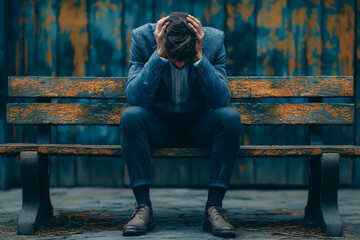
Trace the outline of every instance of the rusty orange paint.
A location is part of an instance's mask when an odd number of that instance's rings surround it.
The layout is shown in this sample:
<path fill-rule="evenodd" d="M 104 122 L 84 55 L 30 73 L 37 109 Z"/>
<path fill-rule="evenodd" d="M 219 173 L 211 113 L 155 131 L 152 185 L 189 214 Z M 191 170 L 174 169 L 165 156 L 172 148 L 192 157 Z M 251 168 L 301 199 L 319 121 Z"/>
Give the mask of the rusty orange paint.
<path fill-rule="evenodd" d="M 319 15 L 318 9 L 314 9 L 313 8 L 309 18 L 308 19 L 307 30 L 305 35 L 306 53 L 306 59 L 308 63 L 309 66 L 311 66 L 310 71 L 311 69 L 310 74 L 315 75 L 321 75 L 322 73 L 322 68 L 323 64 L 321 60 L 321 56 L 323 52 L 322 42 L 322 38 L 320 33 L 321 31 L 318 19 Z M 318 0 L 314 3 L 320 6 L 320 1 Z"/>
<path fill-rule="evenodd" d="M 354 59 L 354 45 L 353 43 L 355 39 L 355 14 L 351 5 L 345 4 L 343 9 L 341 9 L 341 13 L 339 15 L 339 22 L 340 26 L 336 28 L 336 33 L 339 38 L 339 43 L 340 51 L 338 54 L 340 73 L 342 75 L 353 75 L 354 73 L 353 65 Z"/>
<path fill-rule="evenodd" d="M 303 61 L 301 51 L 302 53 L 303 47 L 303 39 L 297 39 L 297 45 L 294 39 L 295 36 L 293 34 L 289 34 L 289 54 L 288 58 L 289 66 L 288 65 L 289 71 L 289 75 L 300 75 L 304 74 L 300 71 L 303 69 L 302 62 Z M 306 27 L 305 25 L 307 18 L 307 8 L 303 7 L 298 9 L 294 9 L 291 16 L 293 28 L 298 29 L 299 27 L 300 31 Z M 295 72 L 295 70 L 296 69 L 299 71 Z"/>
<path fill-rule="evenodd" d="M 15 74 L 18 75 L 19 75 L 19 68 L 20 62 L 19 47 L 19 42 L 17 41 L 15 45 Z"/>
<path fill-rule="evenodd" d="M 218 2 L 217 0 L 211 0 L 211 2 L 210 7 L 206 8 L 205 6 L 204 11 L 204 15 L 206 24 L 209 24 L 210 22 L 211 16 L 215 15 L 221 10 L 221 6 Z"/>
<path fill-rule="evenodd" d="M 247 134 L 245 134 L 244 137 L 244 141 L 243 145 L 246 146 L 250 145 L 249 135 Z"/>
<path fill-rule="evenodd" d="M 52 58 L 53 60 L 52 52 L 51 43 L 52 39 L 50 35 L 48 37 L 47 43 L 48 51 L 46 52 L 46 56 L 47 62 L 51 68 L 53 65 L 53 63 Z"/>
<path fill-rule="evenodd" d="M 248 96 L 253 98 L 256 97 L 296 97 L 317 96 L 330 93 L 328 96 L 354 96 L 354 87 L 352 78 L 342 77 L 337 78 L 335 77 L 324 77 L 320 78 L 304 77 L 289 77 L 287 78 L 270 80 L 269 78 L 260 78 L 262 77 L 249 78 L 243 77 L 245 78 L 239 78 L 231 79 L 228 83 L 233 97 L 244 97 Z"/>
<path fill-rule="evenodd" d="M 233 6 L 229 4 L 227 4 L 227 13 L 228 15 L 227 20 L 227 24 L 226 22 L 228 29 L 229 27 L 230 31 L 234 31 L 235 22 L 235 18 L 239 15 L 237 14 L 239 13 L 235 12 L 235 6 Z"/>
<path fill-rule="evenodd" d="M 243 0 L 242 4 L 239 3 L 235 6 L 237 7 L 230 5 L 232 4 L 227 4 L 227 15 L 228 13 L 227 21 L 227 25 L 230 30 L 230 31 L 234 31 L 235 21 L 235 20 L 239 15 L 240 13 L 242 20 L 247 21 L 249 20 L 249 17 L 253 15 L 254 9 L 254 4 L 250 3 L 250 0 Z"/>
<path fill-rule="evenodd" d="M 270 76 L 274 75 L 274 70 L 269 63 L 270 57 L 271 56 L 266 56 L 263 61 L 262 64 L 262 66 L 266 67 L 266 72 L 268 76 Z"/>
<path fill-rule="evenodd" d="M 71 75 L 77 76 L 81 76 L 85 75 L 85 64 L 88 60 L 88 44 L 89 46 L 87 28 L 88 20 L 86 8 L 86 0 L 66 0 L 61 2 L 60 12 L 59 17 L 59 25 L 61 34 L 67 33 L 70 34 L 70 39 L 72 47 L 74 50 L 74 60 L 73 58 L 74 69 Z"/>
<path fill-rule="evenodd" d="M 324 0 L 324 7 L 327 8 L 337 11 L 337 8 L 334 6 L 333 5 L 335 4 L 335 0 Z"/>
<path fill-rule="evenodd" d="M 113 11 L 117 11 L 117 5 L 115 4 L 111 4 L 110 0 L 106 0 L 106 6 L 107 6 Z"/>
<path fill-rule="evenodd" d="M 28 42 L 26 38 L 24 40 L 24 65 L 25 63 L 24 69 L 25 67 L 24 71 L 25 75 L 27 72 L 29 60 L 28 57 Z"/>
<path fill-rule="evenodd" d="M 123 94 L 122 90 L 124 90 L 125 86 L 126 79 L 114 80 L 107 78 L 100 78 L 100 77 L 85 81 L 72 81 L 65 77 L 49 78 L 48 80 L 34 77 L 28 77 L 24 78 L 13 78 L 9 83 L 9 87 L 12 91 L 20 93 L 20 92 L 27 93 L 35 90 L 40 96 L 55 97 L 59 96 L 68 97 L 74 97 L 78 96 L 82 93 L 87 93 L 89 97 L 98 97 L 103 95 L 107 92 L 113 92 L 113 95 L 120 96 Z"/>
<path fill-rule="evenodd" d="M 258 11 L 257 20 L 257 25 L 260 26 L 271 29 L 276 28 L 280 28 L 282 25 L 283 20 L 282 18 L 282 14 L 281 14 L 283 10 L 286 6 L 286 0 L 269 0 L 267 1 L 263 1 L 262 9 L 261 7 Z"/>
<path fill-rule="evenodd" d="M 120 30 L 118 26 L 116 27 L 114 27 L 113 30 L 113 36 L 115 37 L 120 34 Z"/>
<path fill-rule="evenodd" d="M 245 173 L 245 168 L 244 164 L 239 164 L 239 174 L 241 175 Z"/>

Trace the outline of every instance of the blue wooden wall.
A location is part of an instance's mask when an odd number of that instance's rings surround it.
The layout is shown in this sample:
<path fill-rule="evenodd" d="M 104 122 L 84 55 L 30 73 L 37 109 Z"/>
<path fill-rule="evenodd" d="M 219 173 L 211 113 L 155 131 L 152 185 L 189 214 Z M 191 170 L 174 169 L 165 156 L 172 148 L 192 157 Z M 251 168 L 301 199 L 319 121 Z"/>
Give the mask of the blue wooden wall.
<path fill-rule="evenodd" d="M 0 143 L 9 142 L 34 142 L 34 129 L 30 127 L 9 126 L 5 124 L 6 81 L 8 75 L 97 76 L 127 76 L 128 56 L 131 30 L 148 22 L 155 22 L 172 11 L 182 11 L 190 13 L 201 20 L 204 26 L 211 26 L 226 32 L 227 65 L 228 75 L 355 75 L 356 101 L 360 103 L 360 19 L 360 0 L 176 0 L 0 0 Z M 80 157 L 54 157 L 51 164 L 52 170 L 51 185 L 56 186 L 83 186 L 87 185 L 104 186 L 123 186 L 128 184 L 127 174 L 122 159 L 116 159 Z M 232 181 L 233 185 L 241 185 L 258 186 L 262 185 L 303 186 L 307 184 L 307 163 L 302 159 L 239 159 L 236 164 Z M 205 186 L 208 180 L 209 165 L 207 159 L 185 159 L 181 160 L 153 159 L 153 184 L 159 186 Z M 52 127 L 52 141 L 56 143 L 119 144 L 119 129 L 115 127 L 97 126 L 84 126 L 68 127 Z M 308 128 L 304 127 L 279 127 L 247 127 L 242 134 L 242 144 L 306 144 L 309 140 Z M 359 144 L 360 128 L 358 122 L 355 127 L 326 127 L 323 132 L 323 144 Z M 19 166 L 15 158 L 0 158 L 0 189 L 19 185 Z M 356 161 L 344 158 L 341 164 L 341 184 L 360 186 L 360 164 Z M 298 102 L 303 99 L 290 99 L 282 101 Z M 80 100 L 86 102 L 97 100 Z M 357 120 L 360 116 L 357 111 Z"/>

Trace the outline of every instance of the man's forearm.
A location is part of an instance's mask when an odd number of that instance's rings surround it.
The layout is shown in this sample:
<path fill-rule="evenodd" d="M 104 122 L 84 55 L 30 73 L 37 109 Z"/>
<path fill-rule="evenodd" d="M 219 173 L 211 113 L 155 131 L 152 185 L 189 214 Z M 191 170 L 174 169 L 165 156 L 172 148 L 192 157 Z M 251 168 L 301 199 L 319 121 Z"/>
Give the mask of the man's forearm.
<path fill-rule="evenodd" d="M 197 63 L 196 67 L 200 76 L 201 76 L 200 85 L 203 89 L 203 93 L 204 93 L 207 104 L 209 108 L 217 108 L 227 106 L 229 102 L 230 98 L 230 91 L 228 85 L 226 81 L 226 71 L 224 65 L 217 65 L 215 68 L 204 55 L 201 60 Z"/>
<path fill-rule="evenodd" d="M 167 62 L 158 55 L 156 49 L 148 61 L 148 62 L 142 65 L 134 61 L 131 62 L 130 67 L 128 80 L 126 88 L 126 94 L 128 102 L 132 105 L 144 106 L 150 102 L 154 97 L 159 85 L 160 79 L 162 75 L 164 66 Z"/>

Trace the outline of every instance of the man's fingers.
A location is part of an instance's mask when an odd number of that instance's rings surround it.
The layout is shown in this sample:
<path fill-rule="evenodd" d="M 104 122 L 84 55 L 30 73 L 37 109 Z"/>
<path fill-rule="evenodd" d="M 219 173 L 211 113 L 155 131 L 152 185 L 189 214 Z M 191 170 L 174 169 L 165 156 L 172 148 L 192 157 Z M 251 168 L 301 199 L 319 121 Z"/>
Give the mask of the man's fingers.
<path fill-rule="evenodd" d="M 200 25 L 195 21 L 191 18 L 189 17 L 186 18 L 190 21 L 190 22 L 195 28 L 199 29 Z"/>
<path fill-rule="evenodd" d="M 159 33 L 163 27 L 163 25 L 166 20 L 169 16 L 167 16 L 162 18 L 157 22 L 156 27 L 156 29 Z"/>
<path fill-rule="evenodd" d="M 195 16 L 189 15 L 188 14 L 188 18 L 192 19 L 194 21 L 200 26 L 201 26 L 201 21 L 194 17 Z"/>
<path fill-rule="evenodd" d="M 202 38 L 201 37 L 198 30 L 190 23 L 188 23 L 188 24 L 191 29 L 195 34 L 198 39 Z"/>
<path fill-rule="evenodd" d="M 159 36 L 163 36 L 166 28 L 169 24 L 171 22 L 166 22 L 163 26 L 159 34 Z"/>

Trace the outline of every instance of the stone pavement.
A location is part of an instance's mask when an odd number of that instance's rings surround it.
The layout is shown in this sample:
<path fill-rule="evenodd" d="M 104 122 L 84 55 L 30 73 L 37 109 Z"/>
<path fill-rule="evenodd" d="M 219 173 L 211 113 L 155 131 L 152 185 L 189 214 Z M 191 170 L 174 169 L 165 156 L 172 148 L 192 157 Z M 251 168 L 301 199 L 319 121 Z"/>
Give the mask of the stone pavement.
<path fill-rule="evenodd" d="M 55 216 L 48 224 L 42 227 L 35 236 L 16 236 L 16 223 L 21 207 L 21 189 L 15 189 L 7 191 L 0 191 L 0 239 L 81 239 L 85 238 L 96 239 L 124 239 L 121 230 L 131 214 L 134 200 L 130 189 L 99 188 L 88 188 L 51 188 L 51 194 Z M 224 207 L 231 210 L 230 218 L 237 229 L 237 239 L 322 239 L 326 238 L 317 228 L 303 221 L 303 210 L 306 204 L 307 190 L 229 190 L 224 201 Z M 202 231 L 202 225 L 203 209 L 207 194 L 205 189 L 188 189 L 158 188 L 151 191 L 154 211 L 157 224 L 156 230 L 140 237 L 129 237 L 125 239 L 219 239 Z M 360 239 L 360 190 L 339 190 L 339 207 L 344 223 L 344 237 L 338 239 Z"/>

